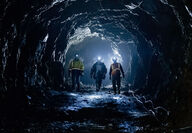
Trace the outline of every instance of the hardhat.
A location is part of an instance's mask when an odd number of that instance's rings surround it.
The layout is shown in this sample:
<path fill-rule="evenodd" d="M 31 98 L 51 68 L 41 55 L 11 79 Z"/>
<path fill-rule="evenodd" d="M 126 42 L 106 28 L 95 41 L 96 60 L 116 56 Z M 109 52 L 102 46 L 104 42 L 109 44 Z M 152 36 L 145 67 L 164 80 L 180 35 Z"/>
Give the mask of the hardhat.
<path fill-rule="evenodd" d="M 75 54 L 75 57 L 78 58 L 80 56 L 77 54 Z"/>
<path fill-rule="evenodd" d="M 77 54 L 76 53 L 74 59 L 77 59 L 75 60 L 79 59 L 79 55 Z"/>
<path fill-rule="evenodd" d="M 115 57 L 112 58 L 113 62 L 117 62 L 117 58 Z"/>
<path fill-rule="evenodd" d="M 101 57 L 99 55 L 97 59 L 99 61 L 101 61 Z"/>

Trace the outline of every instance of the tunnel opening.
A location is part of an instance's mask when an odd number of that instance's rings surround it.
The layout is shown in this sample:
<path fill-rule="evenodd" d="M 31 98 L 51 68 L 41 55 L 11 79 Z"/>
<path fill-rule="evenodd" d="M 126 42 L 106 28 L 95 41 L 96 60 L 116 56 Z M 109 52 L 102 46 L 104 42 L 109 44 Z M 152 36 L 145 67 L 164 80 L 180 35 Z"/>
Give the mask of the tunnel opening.
<path fill-rule="evenodd" d="M 191 34 L 191 9 L 188 3 L 182 0 L 175 2 L 169 0 L 165 1 L 160 0 L 155 2 L 151 0 L 147 1 L 136 0 L 126 1 L 122 0 L 118 1 L 102 0 L 82 0 L 78 1 L 74 0 L 37 1 L 27 3 L 22 0 L 20 3 L 9 1 L 3 1 L 0 16 L 0 29 L 2 37 L 0 37 L 1 46 L 0 85 L 0 102 L 6 111 L 18 110 L 18 113 L 26 108 L 45 110 L 45 114 L 45 118 L 55 111 L 56 113 L 64 111 L 59 117 L 66 116 L 68 119 L 64 125 L 68 124 L 70 117 L 79 120 L 76 116 L 80 115 L 89 120 L 95 118 L 87 112 L 95 113 L 100 112 L 100 118 L 106 115 L 106 119 L 110 124 L 127 126 L 126 131 L 130 131 L 130 121 L 126 121 L 127 125 L 117 118 L 125 115 L 128 120 L 130 115 L 134 122 L 143 121 L 147 121 L 151 128 L 155 127 L 154 122 L 159 128 L 165 132 L 168 124 L 168 131 L 172 130 L 177 131 L 178 128 L 190 126 L 191 116 L 191 85 Z M 82 84 L 94 84 L 93 80 L 89 80 L 89 69 L 98 56 L 102 57 L 107 66 L 111 63 L 110 56 L 117 56 L 123 65 L 126 77 L 123 81 L 125 88 L 123 95 L 115 96 L 103 92 L 86 94 L 72 93 L 65 90 L 70 88 L 66 82 L 68 82 L 67 68 L 69 60 L 73 57 L 76 52 L 80 54 L 86 65 L 85 74 L 82 78 Z M 141 122 L 139 129 L 133 125 L 134 131 L 151 131 L 147 126 Z M 108 85 L 112 81 L 109 81 L 107 76 L 104 85 Z M 118 114 L 118 117 L 111 121 L 108 119 Z M 120 109 L 107 115 L 107 113 L 116 108 Z M 74 126 L 78 125 L 79 121 L 75 121 Z M 57 126 L 63 124 L 58 121 Z M 46 112 L 53 111 L 49 115 Z M 72 103 L 69 98 L 76 102 Z M 14 17 L 9 17 L 12 13 Z M 76 114 L 76 109 L 80 111 Z M 141 128 L 146 126 L 146 130 Z M 94 49 L 98 49 L 99 53 Z M 91 105 L 95 105 L 96 109 Z M 146 112 L 147 116 L 143 116 Z M 57 119 L 55 115 L 53 119 Z"/>
<path fill-rule="evenodd" d="M 123 29 L 117 25 L 115 25 L 109 29 L 112 31 L 108 31 L 108 26 L 101 30 L 107 32 L 101 32 L 101 33 L 96 30 L 91 31 L 88 27 L 81 28 L 77 28 L 74 32 L 74 34 L 69 37 L 67 45 L 65 52 L 65 60 L 64 64 L 65 74 L 65 78 L 68 78 L 68 73 L 67 73 L 69 65 L 70 60 L 74 58 L 75 53 L 80 53 L 81 56 L 85 64 L 85 70 L 84 75 L 82 79 L 83 84 L 95 84 L 93 79 L 89 79 L 90 75 L 90 70 L 92 66 L 97 59 L 97 57 L 101 57 L 103 62 L 105 63 L 109 72 L 109 68 L 112 63 L 112 57 L 117 57 L 118 61 L 122 64 L 125 72 L 125 77 L 122 81 L 124 87 L 128 86 L 135 90 L 140 89 L 147 84 L 147 75 L 149 74 L 151 58 L 154 51 L 149 45 L 146 41 L 141 39 L 140 42 L 138 42 L 137 38 L 128 31 Z M 104 81 L 104 86 L 111 85 L 111 81 L 109 81 L 109 75 L 108 72 Z M 116 32 L 122 34 L 118 36 L 116 40 Z M 137 43 L 143 45 L 137 48 Z M 125 35 L 129 36 L 129 38 L 124 38 Z M 89 27 L 93 27 L 91 24 Z"/>
<path fill-rule="evenodd" d="M 106 76 L 106 80 L 104 80 L 104 82 L 103 86 L 107 86 L 111 84 L 111 82 L 109 79 L 109 70 L 110 66 L 112 63 L 112 59 L 113 57 L 117 57 L 118 61 L 122 64 L 125 70 L 125 74 L 127 75 L 123 82 L 124 86 L 129 84 L 130 81 L 126 80 L 129 78 L 130 79 L 134 79 L 130 76 L 131 74 L 132 52 L 133 53 L 138 54 L 136 50 L 136 47 L 133 41 L 128 42 L 130 43 L 125 44 L 121 43 L 122 44 L 118 45 L 120 43 L 110 41 L 103 37 L 104 38 L 99 38 L 97 33 L 95 36 L 89 37 L 89 36 L 84 38 L 78 42 L 71 44 L 76 38 L 72 40 L 69 39 L 71 42 L 69 42 L 70 48 L 67 50 L 66 55 L 65 66 L 64 66 L 66 78 L 68 78 L 67 70 L 68 70 L 70 60 L 74 57 L 75 53 L 78 53 L 82 58 L 85 65 L 85 70 L 84 75 L 82 79 L 83 84 L 92 85 L 96 84 L 95 83 L 94 79 L 89 79 L 90 75 L 90 70 L 92 66 L 97 60 L 98 57 L 100 57 L 107 67 L 108 72 Z M 74 38 L 74 36 L 82 36 L 80 35 L 75 35 L 71 38 Z"/>
<path fill-rule="evenodd" d="M 93 79 L 89 79 L 90 77 L 90 72 L 92 65 L 96 62 L 98 57 L 101 57 L 103 62 L 106 64 L 108 71 L 111 61 L 112 53 L 113 53 L 112 51 L 110 42 L 104 41 L 103 42 L 100 38 L 96 38 L 97 37 L 93 38 L 85 38 L 85 40 L 81 43 L 75 45 L 77 46 L 71 46 L 71 47 L 68 51 L 67 55 L 66 56 L 65 70 L 69 69 L 68 68 L 69 62 L 74 55 L 74 53 L 78 53 L 79 55 L 82 59 L 84 64 L 86 64 L 85 67 L 84 75 L 82 78 L 82 83 L 87 85 L 91 85 L 95 84 L 94 80 Z M 109 84 L 109 80 L 108 80 L 104 83 L 105 85 Z M 109 79 L 109 78 L 108 74 L 106 78 Z"/>

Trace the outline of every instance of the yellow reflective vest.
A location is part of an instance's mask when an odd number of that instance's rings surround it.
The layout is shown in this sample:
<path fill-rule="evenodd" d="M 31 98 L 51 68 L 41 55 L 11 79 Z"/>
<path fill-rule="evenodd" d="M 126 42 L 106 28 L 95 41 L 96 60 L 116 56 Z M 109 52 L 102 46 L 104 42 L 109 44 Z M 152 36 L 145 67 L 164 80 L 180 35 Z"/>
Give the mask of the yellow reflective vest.
<path fill-rule="evenodd" d="M 70 62 L 69 69 L 70 70 L 79 70 L 84 71 L 84 67 L 83 62 L 79 59 L 74 59 Z"/>

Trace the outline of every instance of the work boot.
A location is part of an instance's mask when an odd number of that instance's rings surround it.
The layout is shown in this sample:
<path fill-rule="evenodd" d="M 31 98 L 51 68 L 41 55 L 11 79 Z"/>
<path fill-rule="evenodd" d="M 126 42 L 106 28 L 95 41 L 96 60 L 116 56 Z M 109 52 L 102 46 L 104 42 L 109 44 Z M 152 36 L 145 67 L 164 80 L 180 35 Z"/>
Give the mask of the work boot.
<path fill-rule="evenodd" d="M 114 94 L 116 94 L 116 89 L 114 89 Z"/>
<path fill-rule="evenodd" d="M 73 90 L 75 86 L 74 85 L 73 83 L 71 87 Z"/>
<path fill-rule="evenodd" d="M 78 88 L 77 87 L 76 92 L 80 92 L 80 88 Z"/>
<path fill-rule="evenodd" d="M 99 87 L 97 83 L 96 85 L 96 92 L 100 91 L 99 90 Z"/>
<path fill-rule="evenodd" d="M 80 85 L 78 85 L 76 91 L 79 92 L 80 92 Z"/>

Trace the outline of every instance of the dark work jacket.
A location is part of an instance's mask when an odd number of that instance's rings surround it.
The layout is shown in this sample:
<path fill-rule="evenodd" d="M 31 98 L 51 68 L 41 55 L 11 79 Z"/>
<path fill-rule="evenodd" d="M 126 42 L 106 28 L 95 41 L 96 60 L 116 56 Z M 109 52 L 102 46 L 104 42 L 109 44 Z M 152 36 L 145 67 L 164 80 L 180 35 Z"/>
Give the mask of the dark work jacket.
<path fill-rule="evenodd" d="M 107 72 L 107 69 L 104 63 L 102 62 L 97 61 L 92 67 L 91 70 L 91 74 L 90 72 L 91 77 L 95 78 L 93 79 L 99 78 L 104 79 Z"/>

